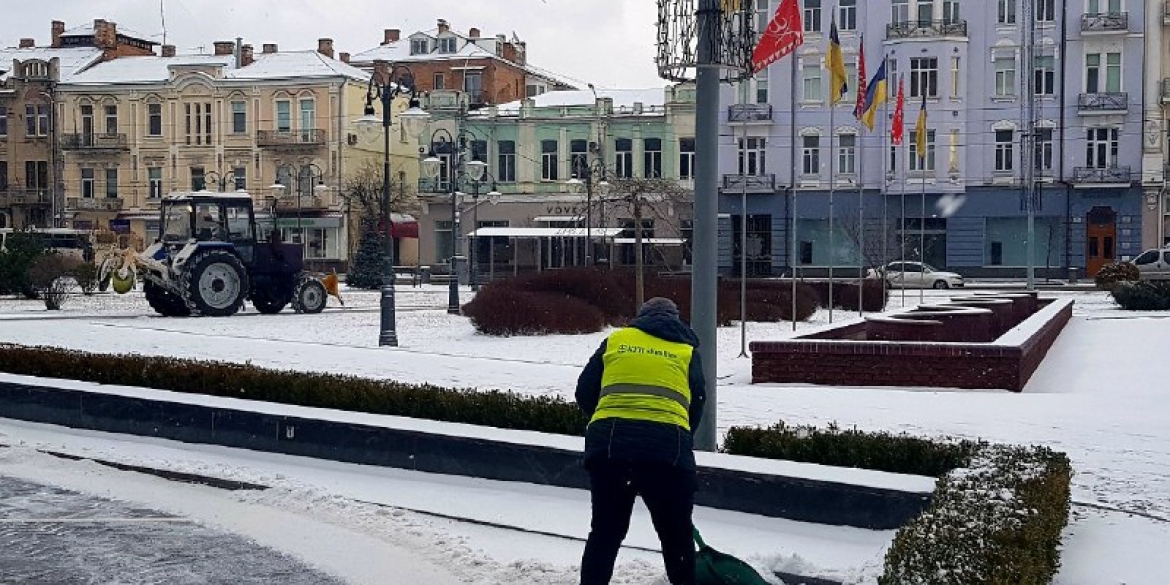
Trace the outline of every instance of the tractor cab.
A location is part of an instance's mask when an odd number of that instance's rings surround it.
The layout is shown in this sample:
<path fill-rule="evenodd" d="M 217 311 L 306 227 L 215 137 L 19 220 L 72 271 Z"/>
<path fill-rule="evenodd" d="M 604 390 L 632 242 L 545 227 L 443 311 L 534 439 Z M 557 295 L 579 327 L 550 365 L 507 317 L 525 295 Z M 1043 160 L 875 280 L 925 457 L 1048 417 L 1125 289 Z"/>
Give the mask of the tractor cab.
<path fill-rule="evenodd" d="M 230 243 L 238 246 L 250 246 L 256 242 L 256 227 L 252 200 L 248 195 L 238 194 L 225 195 L 211 194 L 175 194 L 163 199 L 158 241 L 168 246 L 183 247 L 192 242 L 213 242 Z"/>

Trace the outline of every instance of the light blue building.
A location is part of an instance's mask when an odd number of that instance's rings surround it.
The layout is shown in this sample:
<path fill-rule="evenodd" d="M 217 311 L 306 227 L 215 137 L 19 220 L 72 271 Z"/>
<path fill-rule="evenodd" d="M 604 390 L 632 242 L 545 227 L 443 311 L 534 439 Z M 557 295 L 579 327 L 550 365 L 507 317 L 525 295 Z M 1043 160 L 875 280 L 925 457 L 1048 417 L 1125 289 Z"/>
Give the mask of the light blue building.
<path fill-rule="evenodd" d="M 1033 252 L 1039 275 L 1066 276 L 1070 267 L 1091 275 L 1102 264 L 1141 253 L 1141 195 L 1144 7 L 1132 1 L 1134 12 L 1125 12 L 1126 0 L 1035 0 L 1035 18 L 1025 19 L 1023 0 L 801 0 L 806 36 L 803 47 L 753 80 L 723 90 L 724 122 L 721 134 L 721 268 L 738 272 L 744 190 L 746 195 L 749 274 L 782 274 L 794 266 L 808 275 L 899 258 L 904 201 L 907 256 L 971 276 L 1022 276 L 1028 250 L 1023 188 L 1025 164 L 1034 165 L 1039 196 Z M 891 100 L 871 133 L 854 118 L 858 49 L 864 37 L 868 76 L 874 75 L 886 55 Z M 830 115 L 825 60 L 830 22 L 836 18 L 849 74 L 849 92 Z M 889 134 L 899 77 L 905 80 L 905 147 L 892 149 Z M 1035 90 L 1035 157 L 1027 157 L 1022 144 L 1026 129 L 1023 101 L 1030 82 Z M 925 162 L 914 156 L 914 127 L 925 96 L 929 130 Z M 1034 61 L 1026 64 L 1023 46 L 1029 24 L 1034 26 Z M 778 8 L 777 0 L 759 15 L 763 23 Z M 830 238 L 829 201 L 833 203 L 834 229 Z M 830 174 L 837 186 L 830 198 Z"/>

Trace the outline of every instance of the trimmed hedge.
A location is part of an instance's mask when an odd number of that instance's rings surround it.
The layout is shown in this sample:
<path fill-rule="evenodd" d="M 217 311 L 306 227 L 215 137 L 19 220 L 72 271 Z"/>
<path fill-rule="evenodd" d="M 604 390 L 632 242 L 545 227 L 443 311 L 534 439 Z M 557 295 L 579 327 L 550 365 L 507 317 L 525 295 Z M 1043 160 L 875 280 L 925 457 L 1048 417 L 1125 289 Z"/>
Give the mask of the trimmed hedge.
<path fill-rule="evenodd" d="M 609 321 L 606 315 L 598 308 L 578 298 L 563 293 L 517 290 L 513 287 L 493 284 L 481 288 L 474 300 L 463 307 L 464 314 L 470 318 L 480 333 L 496 336 L 559 334 L 579 334 L 600 331 Z"/>
<path fill-rule="evenodd" d="M 966 441 L 930 441 L 903 435 L 843 430 L 832 424 L 826 431 L 811 427 L 789 427 L 781 423 L 769 429 L 731 428 L 725 437 L 723 451 L 738 455 L 792 460 L 940 477 L 929 509 L 898 531 L 886 557 L 880 585 L 1048 585 L 1060 567 L 1059 545 L 1069 514 L 1071 466 L 1066 455 L 1041 447 L 1017 447 Z"/>
<path fill-rule="evenodd" d="M 1149 281 L 1127 282 L 1122 281 L 1114 284 L 1111 289 L 1110 293 L 1114 300 L 1123 310 L 1170 310 L 1170 281 Z"/>
<path fill-rule="evenodd" d="M 134 355 L 109 355 L 46 347 L 26 347 L 0 343 L 0 371 L 20 375 L 78 380 L 106 384 L 131 386 L 313 407 L 398 416 L 558 434 L 583 435 L 586 421 L 578 407 L 557 397 L 523 395 L 512 392 L 451 389 L 425 384 L 420 385 L 321 373 L 307 373 L 267 369 L 244 364 Z"/>
<path fill-rule="evenodd" d="M 1102 290 L 1111 290 L 1118 284 L 1124 282 L 1132 282 L 1140 280 L 1140 271 L 1135 264 L 1128 262 L 1120 262 L 1103 266 L 1094 277 L 1095 285 Z"/>
<path fill-rule="evenodd" d="M 864 302 L 864 312 L 880 312 L 884 310 L 889 298 L 889 291 L 880 279 L 867 279 L 862 281 L 848 280 L 837 281 L 833 282 L 832 307 L 848 311 L 857 311 L 860 302 Z M 808 283 L 817 294 L 819 305 L 826 308 L 830 306 L 829 285 L 828 281 L 813 281 Z M 858 292 L 864 287 L 863 296 Z"/>

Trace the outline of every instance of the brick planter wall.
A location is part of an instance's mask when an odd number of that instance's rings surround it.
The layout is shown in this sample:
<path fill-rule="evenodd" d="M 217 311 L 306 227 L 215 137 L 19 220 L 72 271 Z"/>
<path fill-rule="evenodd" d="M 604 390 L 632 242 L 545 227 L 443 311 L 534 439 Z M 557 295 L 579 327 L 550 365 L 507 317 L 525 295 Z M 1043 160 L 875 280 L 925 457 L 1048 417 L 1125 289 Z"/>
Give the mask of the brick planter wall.
<path fill-rule="evenodd" d="M 1018 344 L 990 343 L 879 342 L 875 341 L 830 340 L 826 332 L 817 333 L 815 338 L 798 338 L 788 341 L 751 343 L 753 383 L 807 383 L 828 385 L 941 387 L 972 389 L 1003 389 L 1020 392 L 1071 318 L 1072 301 L 1057 301 L 1051 311 L 1043 310 L 1031 316 L 1021 325 L 1037 325 L 1036 320 L 1047 320 L 1027 339 Z M 857 328 L 854 324 L 849 326 L 851 334 Z"/>

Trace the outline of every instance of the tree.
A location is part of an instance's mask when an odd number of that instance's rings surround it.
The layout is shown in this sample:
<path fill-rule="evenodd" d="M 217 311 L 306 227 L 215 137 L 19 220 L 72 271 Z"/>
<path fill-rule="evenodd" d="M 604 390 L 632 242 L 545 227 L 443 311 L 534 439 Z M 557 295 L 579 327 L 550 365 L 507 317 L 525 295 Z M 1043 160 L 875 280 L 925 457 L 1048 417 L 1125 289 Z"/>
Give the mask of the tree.
<path fill-rule="evenodd" d="M 356 288 L 375 289 L 381 285 L 386 241 L 385 227 L 382 221 L 384 204 L 382 170 L 380 166 L 371 163 L 360 168 L 348 178 L 341 196 L 349 208 L 350 242 L 358 242 L 357 247 L 350 250 L 350 264 L 346 279 L 347 284 Z M 406 186 L 403 181 L 392 181 L 390 185 L 391 195 L 390 212 L 414 211 L 419 207 L 415 190 Z"/>
<path fill-rule="evenodd" d="M 28 278 L 32 287 L 43 300 L 47 310 L 59 310 L 66 301 L 76 285 L 76 281 L 73 274 L 80 262 L 76 260 L 57 253 L 44 253 L 37 257 L 28 272 Z"/>
<path fill-rule="evenodd" d="M 611 193 L 606 199 L 611 205 L 616 203 L 618 208 L 625 208 L 632 216 L 634 221 L 635 249 L 635 301 L 638 308 L 644 301 L 644 264 L 643 249 L 644 219 L 648 217 L 668 224 L 675 218 L 679 217 L 678 209 L 684 206 L 693 204 L 693 192 L 682 187 L 678 181 L 654 177 L 650 178 L 619 178 L 615 180 Z M 654 252 L 661 254 L 655 247 Z M 680 234 L 682 229 L 675 229 Z"/>
<path fill-rule="evenodd" d="M 36 298 L 37 294 L 29 279 L 29 272 L 37 258 L 45 253 L 45 243 L 42 236 L 30 231 L 13 232 L 6 238 L 4 250 L 0 250 L 0 294 L 21 294 L 30 299 Z"/>
<path fill-rule="evenodd" d="M 905 256 L 902 247 L 904 241 L 900 236 L 900 221 L 895 218 L 867 218 L 863 226 L 858 214 L 854 213 L 840 218 L 838 222 L 841 231 L 854 247 L 862 252 L 862 259 L 867 267 L 877 268 L 904 257 L 908 259 L 916 259 L 916 244 L 907 246 Z"/>
<path fill-rule="evenodd" d="M 372 217 L 366 217 L 361 220 L 361 234 L 359 246 L 352 255 L 348 272 L 346 276 L 346 282 L 349 287 L 371 290 L 379 288 L 382 283 L 382 278 L 385 261 L 385 245 L 386 239 L 384 231 L 380 229 L 378 221 Z"/>

